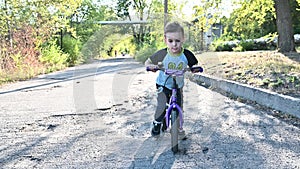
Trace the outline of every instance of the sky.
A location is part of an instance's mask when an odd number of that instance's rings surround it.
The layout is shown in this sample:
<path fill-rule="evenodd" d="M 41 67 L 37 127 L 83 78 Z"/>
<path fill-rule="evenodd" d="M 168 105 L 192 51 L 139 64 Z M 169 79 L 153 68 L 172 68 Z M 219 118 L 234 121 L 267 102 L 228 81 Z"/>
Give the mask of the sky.
<path fill-rule="evenodd" d="M 191 10 L 195 5 L 199 5 L 200 1 L 199 0 L 168 0 L 170 4 L 173 1 L 177 2 L 175 3 L 181 3 L 179 2 L 186 4 L 183 8 L 183 11 L 187 17 L 187 18 L 191 18 L 193 13 L 193 10 Z M 229 17 L 230 12 L 231 13 L 234 8 L 233 3 L 231 3 L 235 0 L 222 0 L 222 4 L 221 7 L 223 10 L 223 15 L 227 17 Z M 94 1 L 99 1 L 99 3 L 103 5 L 107 5 L 112 6 L 116 4 L 117 0 L 96 0 Z"/>
<path fill-rule="evenodd" d="M 193 10 L 190 10 L 194 7 L 192 6 L 198 5 L 200 4 L 199 0 L 179 0 L 179 2 L 182 1 L 180 2 L 185 2 L 186 4 L 183 9 L 185 9 L 182 11 L 184 11 L 186 15 L 191 16 L 193 14 Z M 222 2 L 221 7 L 223 11 L 223 15 L 227 17 L 229 17 L 230 14 L 234 8 L 233 1 L 234 0 L 222 0 Z"/>

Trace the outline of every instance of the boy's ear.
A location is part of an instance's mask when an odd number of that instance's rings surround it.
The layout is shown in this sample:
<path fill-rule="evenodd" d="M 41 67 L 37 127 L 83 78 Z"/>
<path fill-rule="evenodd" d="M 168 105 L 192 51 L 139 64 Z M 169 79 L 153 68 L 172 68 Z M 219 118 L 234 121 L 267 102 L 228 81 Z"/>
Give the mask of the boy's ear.
<path fill-rule="evenodd" d="M 166 35 L 164 35 L 164 41 L 166 44 Z"/>

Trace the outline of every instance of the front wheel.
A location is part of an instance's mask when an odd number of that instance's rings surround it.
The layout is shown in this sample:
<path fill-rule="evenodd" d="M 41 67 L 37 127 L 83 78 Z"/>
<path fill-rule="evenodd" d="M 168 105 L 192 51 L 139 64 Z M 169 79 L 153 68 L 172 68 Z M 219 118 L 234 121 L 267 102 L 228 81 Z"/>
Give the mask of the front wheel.
<path fill-rule="evenodd" d="M 176 110 L 172 110 L 171 115 L 171 144 L 172 150 L 174 153 L 178 152 L 178 126 L 179 128 L 178 114 Z"/>

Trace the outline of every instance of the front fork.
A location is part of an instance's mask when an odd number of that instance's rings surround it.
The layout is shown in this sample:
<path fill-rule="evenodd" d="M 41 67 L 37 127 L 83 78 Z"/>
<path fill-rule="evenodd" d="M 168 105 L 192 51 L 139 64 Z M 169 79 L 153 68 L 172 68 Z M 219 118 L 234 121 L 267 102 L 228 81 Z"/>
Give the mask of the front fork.
<path fill-rule="evenodd" d="M 173 109 L 177 109 L 178 111 L 177 110 L 179 117 L 179 128 L 182 128 L 183 126 L 183 112 L 180 106 L 177 104 L 173 102 L 171 105 L 168 105 L 168 108 L 166 112 L 165 119 L 166 124 L 166 128 L 168 128 L 170 124 L 170 116 Z"/>

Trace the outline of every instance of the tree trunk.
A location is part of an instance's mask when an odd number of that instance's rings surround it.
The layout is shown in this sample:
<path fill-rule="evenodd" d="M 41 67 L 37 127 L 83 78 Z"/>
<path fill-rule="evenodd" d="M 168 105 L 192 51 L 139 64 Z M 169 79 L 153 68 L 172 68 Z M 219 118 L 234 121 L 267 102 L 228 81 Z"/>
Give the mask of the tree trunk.
<path fill-rule="evenodd" d="M 278 36 L 278 51 L 283 53 L 288 52 L 295 52 L 296 50 L 295 51 L 294 33 L 292 25 L 292 20 L 290 7 L 289 0 L 274 0 L 275 2 L 276 16 L 276 20 Z"/>
<path fill-rule="evenodd" d="M 7 1 L 5 0 L 4 4 L 5 2 L 5 12 L 7 17 L 6 20 L 7 27 L 8 33 L 8 38 L 11 49 L 13 46 L 13 35 L 11 27 L 11 21 L 9 21 L 8 17 L 9 19 L 9 14 L 8 10 L 9 12 Z"/>
<path fill-rule="evenodd" d="M 164 27 L 165 27 L 168 21 L 168 0 L 164 0 Z"/>

